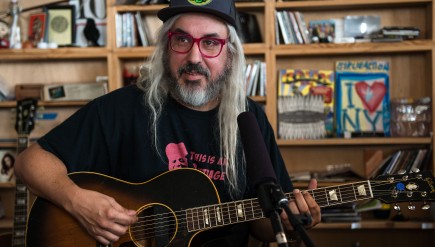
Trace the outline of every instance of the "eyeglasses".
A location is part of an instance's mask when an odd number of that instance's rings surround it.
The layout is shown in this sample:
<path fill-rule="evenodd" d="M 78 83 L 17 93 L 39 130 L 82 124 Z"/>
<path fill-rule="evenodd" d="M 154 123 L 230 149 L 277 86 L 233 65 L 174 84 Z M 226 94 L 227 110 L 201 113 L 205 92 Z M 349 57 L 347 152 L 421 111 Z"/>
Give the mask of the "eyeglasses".
<path fill-rule="evenodd" d="M 176 52 L 181 54 L 185 54 L 189 52 L 192 48 L 194 43 L 197 43 L 200 52 L 204 57 L 209 58 L 213 58 L 219 56 L 227 40 L 218 38 L 210 37 L 193 38 L 190 34 L 173 32 L 168 32 L 169 43 L 172 50 Z"/>

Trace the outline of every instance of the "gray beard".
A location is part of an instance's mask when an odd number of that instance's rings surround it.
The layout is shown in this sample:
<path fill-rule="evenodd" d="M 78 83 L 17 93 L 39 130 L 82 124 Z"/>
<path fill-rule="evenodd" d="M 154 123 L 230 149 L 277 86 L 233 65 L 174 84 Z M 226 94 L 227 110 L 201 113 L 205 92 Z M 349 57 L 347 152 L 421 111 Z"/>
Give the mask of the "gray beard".
<path fill-rule="evenodd" d="M 181 85 L 178 83 L 176 78 L 170 73 L 168 68 L 165 78 L 168 83 L 169 87 L 169 91 L 174 98 L 184 103 L 185 105 L 193 107 L 200 107 L 205 105 L 213 100 L 218 98 L 225 83 L 228 79 L 229 73 L 228 65 L 226 68 L 215 80 L 209 80 L 205 88 L 204 89 L 200 88 L 200 81 L 185 81 L 185 83 Z M 206 80 L 210 77 L 206 75 Z"/>

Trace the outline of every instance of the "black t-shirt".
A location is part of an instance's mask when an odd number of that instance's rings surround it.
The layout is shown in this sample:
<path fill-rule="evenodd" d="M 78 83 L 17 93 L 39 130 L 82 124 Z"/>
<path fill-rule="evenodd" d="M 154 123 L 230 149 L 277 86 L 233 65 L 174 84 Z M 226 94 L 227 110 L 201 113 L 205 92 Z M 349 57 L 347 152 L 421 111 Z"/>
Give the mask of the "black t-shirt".
<path fill-rule="evenodd" d="M 169 97 L 164 106 L 164 110 L 158 125 L 158 142 L 159 154 L 155 150 L 153 144 L 150 124 L 151 116 L 149 108 L 144 106 L 143 92 L 135 86 L 129 86 L 114 91 L 92 101 L 79 110 L 64 122 L 37 141 L 43 148 L 59 157 L 66 164 L 68 172 L 89 171 L 105 174 L 120 179 L 131 182 L 144 182 L 166 171 L 186 167 L 194 168 L 203 171 L 213 182 L 216 187 L 222 202 L 241 199 L 252 196 L 242 171 L 240 177 L 240 189 L 242 193 L 234 199 L 229 195 L 227 186 L 225 168 L 226 160 L 220 156 L 217 121 L 217 108 L 213 110 L 204 112 L 195 111 L 185 107 Z M 275 141 L 274 134 L 263 110 L 252 100 L 248 99 L 249 109 L 256 116 L 274 167 L 278 179 L 284 191 L 292 190 L 292 185 Z M 239 160 L 243 152 L 238 152 Z"/>

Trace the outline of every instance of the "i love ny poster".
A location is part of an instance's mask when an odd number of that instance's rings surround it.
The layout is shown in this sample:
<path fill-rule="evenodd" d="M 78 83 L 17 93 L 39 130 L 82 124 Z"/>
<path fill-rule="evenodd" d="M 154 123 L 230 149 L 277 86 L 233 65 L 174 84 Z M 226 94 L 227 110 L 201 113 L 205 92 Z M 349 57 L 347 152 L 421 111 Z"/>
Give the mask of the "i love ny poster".
<path fill-rule="evenodd" d="M 372 61 L 336 61 L 336 118 L 337 136 L 390 136 L 390 106 L 389 83 L 389 65 L 388 61 L 381 61 L 376 60 Z"/>

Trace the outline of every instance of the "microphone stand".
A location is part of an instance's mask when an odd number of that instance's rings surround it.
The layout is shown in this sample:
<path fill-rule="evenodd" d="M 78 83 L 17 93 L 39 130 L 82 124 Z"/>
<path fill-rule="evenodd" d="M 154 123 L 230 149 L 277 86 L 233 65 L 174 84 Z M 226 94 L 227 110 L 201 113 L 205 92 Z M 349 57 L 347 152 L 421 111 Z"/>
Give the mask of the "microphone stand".
<path fill-rule="evenodd" d="M 281 209 L 279 204 L 275 203 L 272 197 L 274 185 L 273 183 L 263 183 L 258 186 L 257 191 L 259 202 L 265 216 L 271 220 L 273 230 L 275 235 L 276 241 L 279 247 L 288 247 L 287 240 L 286 236 L 284 232 L 280 216 Z"/>
<path fill-rule="evenodd" d="M 279 247 L 288 247 L 287 241 L 282 225 L 280 215 L 283 208 L 287 215 L 289 220 L 295 231 L 299 232 L 302 240 L 306 247 L 314 247 L 314 243 L 312 241 L 309 237 L 304 227 L 304 223 L 308 225 L 311 223 L 311 217 L 306 215 L 304 216 L 297 216 L 292 213 L 288 205 L 288 200 L 282 191 L 279 185 L 272 183 L 266 183 L 259 185 L 257 191 L 260 204 L 266 216 L 271 219 L 272 227 L 274 231 L 277 242 Z M 303 223 L 301 219 L 301 218 L 303 218 Z"/>

